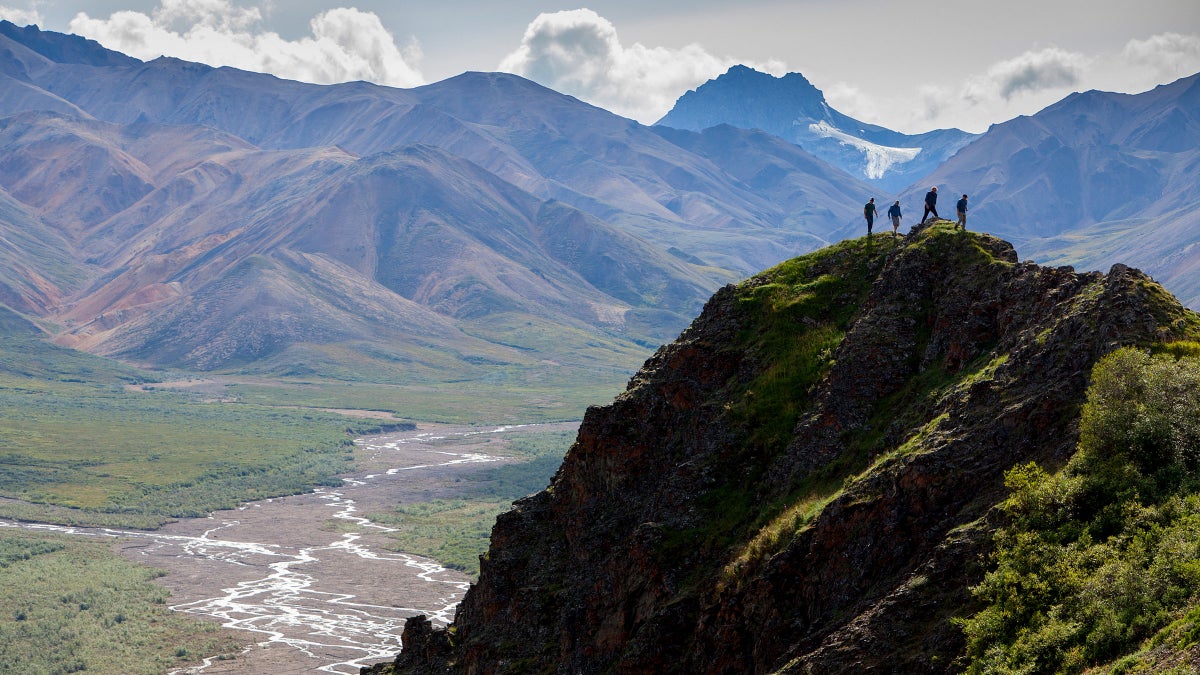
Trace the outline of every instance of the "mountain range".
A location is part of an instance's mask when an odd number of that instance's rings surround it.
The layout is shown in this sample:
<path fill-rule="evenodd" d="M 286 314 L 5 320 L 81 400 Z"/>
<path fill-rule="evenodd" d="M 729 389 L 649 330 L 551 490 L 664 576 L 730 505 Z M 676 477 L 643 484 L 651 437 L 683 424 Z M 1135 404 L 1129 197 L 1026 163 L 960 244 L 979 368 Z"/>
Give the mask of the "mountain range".
<path fill-rule="evenodd" d="M 885 182 L 916 181 L 899 192 L 909 223 L 928 183 L 972 193 L 971 225 L 1003 235 L 1036 259 L 1091 268 L 1126 259 L 1157 277 L 1190 304 L 1200 304 L 1196 232 L 1198 130 L 1195 77 L 1135 96 L 1091 92 L 1069 97 L 1037 115 L 997 125 L 979 137 L 951 130 L 910 137 L 856 121 L 831 109 L 820 92 L 797 73 L 779 79 L 740 67 L 685 95 L 659 125 L 644 126 L 510 74 L 470 73 L 406 91 L 363 83 L 312 85 L 164 57 L 144 63 L 81 38 L 0 22 L 0 302 L 36 320 L 58 343 L 150 365 L 396 380 L 486 377 L 497 367 L 597 369 L 610 374 L 629 372 L 650 348 L 675 336 L 715 289 L 790 257 L 861 233 L 861 204 Z M 923 150 L 875 177 L 863 172 L 863 144 L 842 137 L 855 132 L 862 143 Z"/>
<path fill-rule="evenodd" d="M 645 348 L 675 335 L 716 287 L 789 256 L 828 243 L 825 234 L 843 204 L 856 202 L 866 185 L 774 136 L 725 128 L 696 134 L 648 128 L 512 75 L 476 72 L 407 91 L 361 83 L 321 86 L 162 58 L 144 64 L 81 38 L 1 22 L 0 27 L 0 135 L 6 151 L 0 162 L 0 226 L 6 234 L 2 254 L 19 263 L 0 271 L 3 302 L 42 321 L 61 343 L 145 363 L 203 369 L 241 367 L 273 372 L 337 368 L 349 358 L 360 372 L 479 373 L 478 364 L 580 363 L 630 368 Z"/>

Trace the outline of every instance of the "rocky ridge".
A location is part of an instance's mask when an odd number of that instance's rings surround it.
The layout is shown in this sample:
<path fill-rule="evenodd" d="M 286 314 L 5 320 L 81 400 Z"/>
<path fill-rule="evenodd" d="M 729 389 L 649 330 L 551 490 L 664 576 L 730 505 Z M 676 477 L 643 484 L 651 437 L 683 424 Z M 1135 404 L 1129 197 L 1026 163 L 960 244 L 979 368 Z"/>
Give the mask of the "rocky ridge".
<path fill-rule="evenodd" d="M 611 405 L 589 409 L 576 441 L 548 489 L 516 503 L 496 524 L 478 582 L 465 597 L 449 630 L 434 629 L 422 616 L 410 619 L 400 657 L 369 672 L 515 673 L 520 672 L 959 672 L 964 640 L 951 618 L 971 613 L 969 587 L 981 578 L 981 556 L 991 548 L 992 507 L 1004 497 L 1003 472 L 1019 462 L 1059 465 L 1072 453 L 1091 365 L 1118 346 L 1147 344 L 1200 334 L 1200 320 L 1145 274 L 1118 264 L 1106 275 L 1021 263 L 1010 244 L 987 235 L 956 231 L 943 221 L 896 240 L 888 236 L 846 241 L 719 290 L 679 340 L 658 350 Z"/>

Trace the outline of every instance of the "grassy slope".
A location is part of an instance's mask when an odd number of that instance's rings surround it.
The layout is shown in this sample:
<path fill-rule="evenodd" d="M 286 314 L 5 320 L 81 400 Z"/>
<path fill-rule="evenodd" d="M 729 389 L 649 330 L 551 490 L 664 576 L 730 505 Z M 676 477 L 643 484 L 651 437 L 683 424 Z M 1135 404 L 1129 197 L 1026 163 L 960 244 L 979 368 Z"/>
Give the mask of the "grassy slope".
<path fill-rule="evenodd" d="M 659 555 L 675 557 L 700 550 L 699 559 L 717 563 L 694 574 L 688 581 L 698 588 L 721 587 L 759 561 L 768 557 L 840 490 L 844 480 L 865 468 L 865 453 L 835 463 L 796 486 L 789 495 L 767 504 L 755 496 L 767 468 L 785 449 L 807 398 L 796 393 L 809 391 L 829 370 L 836 349 L 896 241 L 887 236 L 848 240 L 783 263 L 736 287 L 743 328 L 733 350 L 770 364 L 752 381 L 731 383 L 731 390 L 722 396 L 733 421 L 747 430 L 748 445 L 730 466 L 714 467 L 714 471 L 742 477 L 738 485 L 725 485 L 703 496 L 700 503 L 705 514 L 703 527 L 670 534 Z M 709 574 L 724 580 L 714 585 Z"/>
<path fill-rule="evenodd" d="M 1175 448 L 1175 463 L 1165 459 L 1148 473 L 1172 473 L 1172 488 L 1151 499 L 1147 485 L 1156 481 L 1130 468 L 1127 458 L 1108 463 L 1089 459 L 1088 443 L 1102 443 L 1122 459 L 1129 449 L 1112 450 L 1113 440 L 1087 439 L 1088 409 L 1084 411 L 1085 432 L 1079 456 L 1058 473 L 1012 474 L 1013 497 L 1004 508 L 1017 514 L 997 536 L 998 550 L 991 562 L 989 580 L 974 591 L 988 606 L 963 624 L 971 644 L 971 673 L 1099 672 L 1189 672 L 1200 655 L 1200 543 L 1195 526 L 1200 515 L 1200 480 L 1194 478 L 1200 450 L 1197 360 L 1183 358 L 1177 368 L 1190 369 L 1191 379 L 1173 388 L 1184 393 L 1169 412 L 1159 403 L 1159 431 L 1191 449 Z M 852 438 L 848 453 L 808 481 L 782 505 L 774 505 L 769 519 L 724 570 L 723 583 L 731 583 L 777 551 L 847 485 L 874 470 L 889 458 L 885 455 L 868 467 L 864 458 L 876 454 L 877 437 Z M 1003 355 L 981 358 L 952 376 L 934 367 L 912 380 L 904 390 L 876 404 L 876 417 L 923 420 L 927 405 L 986 376 L 1007 358 Z M 1003 265 L 977 247 L 964 247 L 939 225 L 926 234 L 925 247 L 955 246 L 956 266 Z M 1091 484 L 1091 497 L 1104 502 L 1090 506 L 1118 522 L 1096 542 L 1099 514 L 1090 524 L 1080 511 L 1082 485 Z M 1157 322 L 1200 337 L 1200 315 L 1159 314 Z M 1156 405 L 1143 399 L 1122 401 L 1143 420 Z M 1200 356 L 1200 344 L 1181 343 L 1154 348 Z M 922 432 L 918 430 L 896 453 L 919 451 Z M 1166 295 L 1162 288 L 1149 283 L 1144 289 L 1153 297 Z M 803 377 L 782 388 L 805 386 L 812 380 Z M 759 401 L 768 411 L 777 404 Z"/>
<path fill-rule="evenodd" d="M 715 573 L 717 590 L 735 586 L 781 549 L 847 487 L 880 468 L 892 455 L 883 454 L 880 435 L 862 434 L 847 439 L 847 452 L 794 487 L 789 494 L 767 505 L 752 498 L 762 470 L 781 452 L 798 417 L 795 392 L 807 390 L 824 375 L 854 311 L 861 305 L 872 282 L 875 257 L 886 253 L 886 238 L 872 249 L 866 239 L 850 240 L 783 264 L 738 287 L 739 299 L 747 321 L 739 349 L 750 355 L 769 354 L 771 366 L 752 382 L 734 384 L 728 395 L 730 417 L 745 424 L 753 450 L 744 455 L 755 459 L 741 485 L 725 486 L 706 495 L 700 503 L 706 514 L 703 529 L 675 533 L 666 540 L 662 555 L 675 556 L 700 549 L 700 560 L 721 562 L 721 566 L 700 569 L 684 583 L 698 589 L 708 588 Z M 987 377 L 1008 357 L 986 354 L 952 375 L 934 366 L 912 379 L 902 391 L 877 402 L 869 428 L 882 429 L 884 420 L 912 420 L 917 431 L 893 453 L 920 452 L 924 431 L 937 425 L 938 418 L 922 425 L 934 403 L 970 387 L 978 378 Z M 1173 657 L 1162 655 L 1165 643 L 1199 652 L 1194 646 L 1200 639 L 1200 609 L 1196 609 L 1197 591 L 1189 603 L 1172 608 L 1171 621 L 1143 649 L 1156 649 L 1160 663 Z M 949 249 L 954 265 L 968 269 L 1011 264 L 994 258 L 978 246 L 963 246 L 962 235 L 938 224 L 922 236 L 921 246 Z M 1162 325 L 1188 326 L 1199 335 L 1200 326 L 1195 315 L 1156 317 Z M 1174 513 L 1181 523 L 1195 520 L 1194 496 Z M 1152 660 L 1145 655 L 1125 658 L 1123 669 Z M 1026 672 L 1010 662 L 1011 669 L 982 669 L 978 672 Z M 1156 286 L 1146 289 L 1153 294 L 1164 292 Z M 979 272 L 967 278 L 991 278 Z M 797 333 L 797 324 L 808 328 Z"/>

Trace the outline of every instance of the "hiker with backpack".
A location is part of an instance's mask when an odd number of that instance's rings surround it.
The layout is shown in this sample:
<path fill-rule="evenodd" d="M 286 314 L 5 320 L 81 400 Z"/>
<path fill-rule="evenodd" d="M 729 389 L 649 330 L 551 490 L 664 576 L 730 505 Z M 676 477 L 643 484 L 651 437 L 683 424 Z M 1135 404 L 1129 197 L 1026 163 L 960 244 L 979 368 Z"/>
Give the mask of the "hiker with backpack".
<path fill-rule="evenodd" d="M 936 209 L 937 193 L 937 189 L 935 185 L 926 195 L 924 204 L 925 208 L 921 222 L 922 226 L 929 215 L 931 211 L 935 219 L 940 219 Z"/>
<path fill-rule="evenodd" d="M 958 219 L 956 227 L 961 227 L 965 232 L 966 228 L 967 206 L 968 196 L 964 193 L 961 198 L 956 204 Z"/>

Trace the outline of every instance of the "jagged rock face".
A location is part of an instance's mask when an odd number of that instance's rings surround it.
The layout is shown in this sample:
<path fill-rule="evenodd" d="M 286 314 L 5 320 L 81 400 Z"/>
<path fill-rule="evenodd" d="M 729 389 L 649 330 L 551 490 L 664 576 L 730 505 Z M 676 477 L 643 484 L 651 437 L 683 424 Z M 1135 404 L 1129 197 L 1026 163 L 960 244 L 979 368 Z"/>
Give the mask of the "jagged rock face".
<path fill-rule="evenodd" d="M 1003 498 L 1003 471 L 1020 462 L 1060 463 L 1075 447 L 1077 417 L 1093 362 L 1117 346 L 1169 339 L 1197 325 L 1196 317 L 1142 273 L 1118 265 L 1107 275 L 1021 263 L 1008 243 L 938 224 L 898 242 L 886 236 L 843 243 L 721 290 L 676 342 L 657 351 L 613 404 L 589 410 L 576 442 L 548 490 L 519 502 L 497 522 L 478 584 L 465 596 L 450 634 L 415 624 L 395 667 L 402 672 L 914 672 L 955 672 L 964 642 L 950 618 L 970 611 L 969 586 L 980 579 L 980 556 L 990 548 L 989 508 Z"/>

